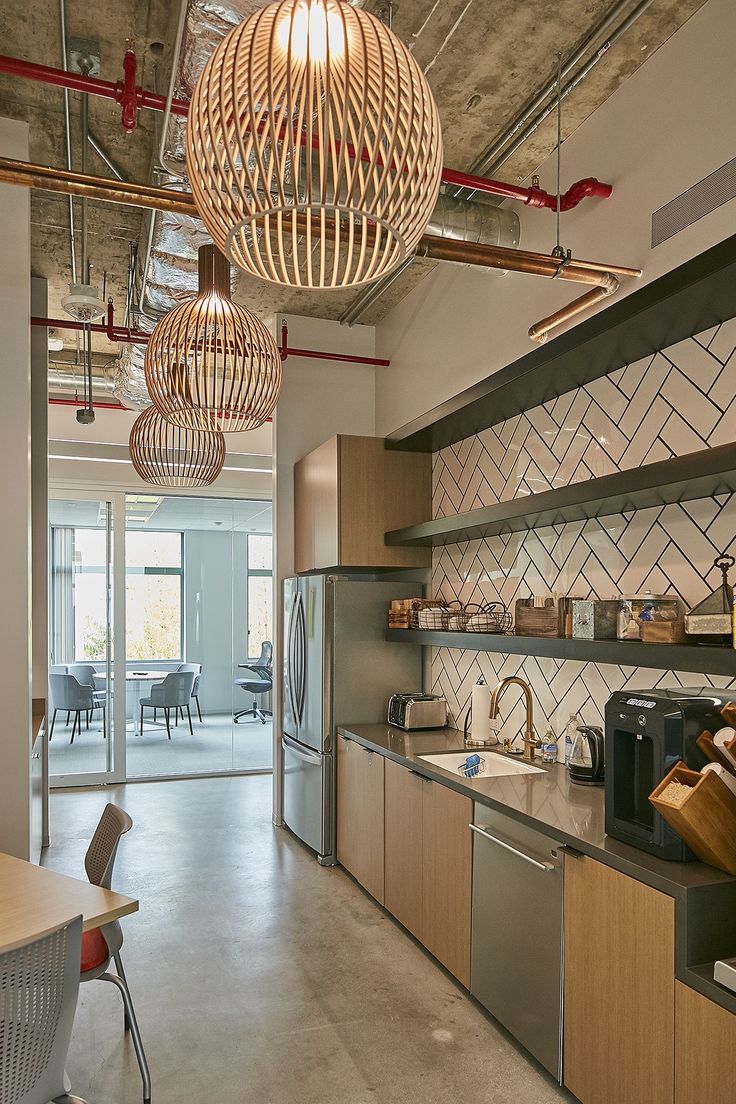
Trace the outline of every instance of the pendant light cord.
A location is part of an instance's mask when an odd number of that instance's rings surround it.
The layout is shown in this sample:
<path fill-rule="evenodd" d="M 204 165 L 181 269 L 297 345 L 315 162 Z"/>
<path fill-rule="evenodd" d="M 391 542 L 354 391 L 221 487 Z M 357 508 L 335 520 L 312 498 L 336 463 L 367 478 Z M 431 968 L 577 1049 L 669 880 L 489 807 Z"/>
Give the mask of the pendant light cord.
<path fill-rule="evenodd" d="M 562 255 L 562 251 L 560 239 L 560 214 L 561 192 L 561 97 L 562 61 L 562 53 L 558 50 L 557 57 L 558 61 L 557 74 L 557 134 L 556 157 L 556 171 L 557 175 L 556 188 L 556 247 L 555 251 L 558 255 Z"/>

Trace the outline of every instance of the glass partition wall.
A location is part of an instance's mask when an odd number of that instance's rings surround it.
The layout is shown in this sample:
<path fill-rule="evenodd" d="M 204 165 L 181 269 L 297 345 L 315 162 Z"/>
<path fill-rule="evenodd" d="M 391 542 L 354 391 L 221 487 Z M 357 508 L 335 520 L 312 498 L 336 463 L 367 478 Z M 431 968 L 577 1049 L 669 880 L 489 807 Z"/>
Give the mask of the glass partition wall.
<path fill-rule="evenodd" d="M 52 670 L 88 664 L 95 694 L 107 690 L 109 733 L 102 733 L 102 708 L 83 715 L 80 729 L 59 710 L 50 749 L 52 782 L 62 785 L 272 769 L 271 695 L 262 674 L 246 667 L 260 656 L 262 645 L 273 640 L 271 502 L 139 493 L 110 496 L 110 502 L 56 500 L 50 505 Z"/>

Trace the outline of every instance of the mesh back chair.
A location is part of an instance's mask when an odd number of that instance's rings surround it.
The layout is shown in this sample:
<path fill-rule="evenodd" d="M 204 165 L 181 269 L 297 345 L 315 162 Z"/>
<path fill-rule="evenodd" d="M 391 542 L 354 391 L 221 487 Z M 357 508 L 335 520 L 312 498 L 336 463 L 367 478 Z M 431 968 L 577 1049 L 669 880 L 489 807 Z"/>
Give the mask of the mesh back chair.
<path fill-rule="evenodd" d="M 91 685 L 83 685 L 74 674 L 50 673 L 49 678 L 49 690 L 53 712 L 49 734 L 49 741 L 53 737 L 54 725 L 57 712 L 67 710 L 67 724 L 72 713 L 75 715 L 69 744 L 73 743 L 75 732 L 81 732 L 81 714 L 86 713 L 86 723 L 88 729 L 92 711 L 96 708 L 102 709 L 103 735 L 106 727 L 106 717 L 105 696 L 97 697 Z"/>
<path fill-rule="evenodd" d="M 81 957 L 81 982 L 99 979 L 113 983 L 120 991 L 123 999 L 125 1030 L 130 1032 L 143 1083 L 143 1104 L 151 1104 L 151 1078 L 120 954 L 123 941 L 122 928 L 117 920 L 83 933 Z M 121 836 L 130 830 L 133 823 L 126 811 L 109 803 L 104 810 L 85 856 L 85 869 L 90 883 L 110 890 L 114 864 Z M 116 974 L 108 971 L 112 960 L 115 964 Z"/>
<path fill-rule="evenodd" d="M 202 721 L 202 717 L 199 699 L 200 684 L 202 668 L 202 664 L 194 663 L 189 663 L 183 662 L 177 668 L 177 672 L 195 672 L 195 677 L 191 697 L 195 701 L 200 724 Z"/>
<path fill-rule="evenodd" d="M 176 710 L 175 723 L 179 710 L 186 710 L 189 723 L 190 733 L 193 735 L 190 707 L 189 703 L 191 698 L 195 677 L 194 671 L 177 671 L 168 673 L 162 682 L 153 686 L 149 697 L 140 699 L 140 733 L 143 734 L 143 723 L 144 707 L 156 710 L 161 707 L 164 711 L 168 738 L 171 739 L 170 712 L 172 708 Z"/>
<path fill-rule="evenodd" d="M 5 1104 L 47 1104 L 51 1101 L 84 1103 L 65 1094 L 64 1072 L 78 996 L 82 922 L 80 916 L 27 942 L 0 947 L 0 1100 Z"/>
<path fill-rule="evenodd" d="M 273 658 L 273 645 L 269 640 L 262 643 L 260 657 L 252 664 L 242 665 L 255 674 L 255 678 L 237 678 L 234 683 L 246 692 L 253 694 L 253 701 L 251 706 L 236 713 L 234 717 L 235 724 L 242 717 L 247 715 L 256 718 L 260 718 L 262 724 L 266 723 L 267 717 L 272 715 L 270 710 L 266 710 L 258 706 L 257 698 L 271 691 L 273 684 L 272 666 Z"/>

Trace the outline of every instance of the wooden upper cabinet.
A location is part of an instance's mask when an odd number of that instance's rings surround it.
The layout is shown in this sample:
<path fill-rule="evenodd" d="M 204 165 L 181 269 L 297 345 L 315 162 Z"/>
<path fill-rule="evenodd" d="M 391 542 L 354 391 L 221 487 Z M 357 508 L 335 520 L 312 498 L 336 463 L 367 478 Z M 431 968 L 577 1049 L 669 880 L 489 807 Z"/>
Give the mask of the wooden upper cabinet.
<path fill-rule="evenodd" d="M 564 900 L 565 965 L 564 970 L 564 1085 L 584 1104 L 674 1104 L 674 899 L 587 857 L 566 858 Z"/>
<path fill-rule="evenodd" d="M 297 572 L 344 567 L 423 567 L 431 564 L 431 548 L 390 548 L 383 540 L 386 531 L 427 520 L 431 517 L 431 454 L 386 450 L 383 438 L 340 435 L 332 438 L 300 460 L 295 466 L 295 568 Z"/>

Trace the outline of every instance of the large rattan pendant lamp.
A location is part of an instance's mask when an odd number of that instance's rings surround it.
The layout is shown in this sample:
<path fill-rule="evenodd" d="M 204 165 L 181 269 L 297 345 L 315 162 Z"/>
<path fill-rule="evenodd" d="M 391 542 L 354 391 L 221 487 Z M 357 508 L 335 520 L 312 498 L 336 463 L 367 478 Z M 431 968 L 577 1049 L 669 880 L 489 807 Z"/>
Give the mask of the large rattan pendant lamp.
<path fill-rule="evenodd" d="M 177 425 L 193 429 L 241 431 L 257 428 L 271 416 L 278 400 L 282 379 L 281 356 L 273 336 L 260 320 L 230 298 L 230 264 L 214 245 L 206 245 L 199 248 L 199 292 L 196 298 L 174 308 L 160 319 L 152 332 L 144 361 L 146 382 L 151 399 L 164 418 Z"/>
<path fill-rule="evenodd" d="M 165 420 L 154 406 L 150 406 L 136 419 L 131 430 L 129 444 L 132 463 L 139 476 L 146 482 L 162 487 L 206 487 L 213 483 L 222 470 L 225 457 L 225 442 L 223 433 L 176 426 Z"/>
<path fill-rule="evenodd" d="M 186 145 L 188 172 L 197 208 L 212 238 L 235 265 L 263 279 L 288 287 L 339 288 L 366 284 L 392 271 L 414 250 L 426 228 L 439 192 L 443 153 L 439 115 L 428 84 L 412 55 L 387 27 L 365 11 L 337 0 L 282 0 L 257 11 L 223 38 L 201 72 L 190 106 Z"/>

